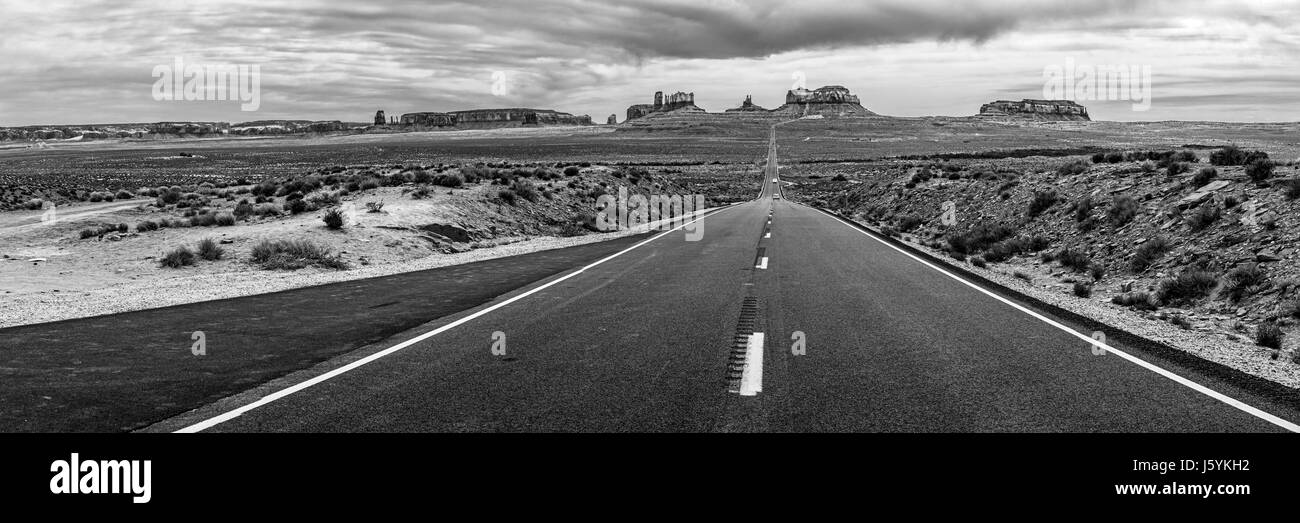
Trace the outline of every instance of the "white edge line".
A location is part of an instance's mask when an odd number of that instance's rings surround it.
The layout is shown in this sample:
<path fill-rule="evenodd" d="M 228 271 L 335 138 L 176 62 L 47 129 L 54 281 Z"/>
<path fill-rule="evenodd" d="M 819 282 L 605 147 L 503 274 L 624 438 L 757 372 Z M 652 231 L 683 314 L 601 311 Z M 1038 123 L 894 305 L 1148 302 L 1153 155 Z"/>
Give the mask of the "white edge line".
<path fill-rule="evenodd" d="M 915 260 L 920 263 L 955 280 L 1082 340 L 1090 344 L 1098 346 L 1127 360 L 1219 401 L 1292 432 L 1300 432 L 1300 425 L 1293 423 L 1202 385 L 1182 376 L 1112 347 L 1009 300 L 960 277 L 875 236 L 862 230 L 840 217 L 815 208 L 809 207 L 831 217 L 848 227 Z"/>
<path fill-rule="evenodd" d="M 758 332 L 749 335 L 746 353 L 746 362 L 742 372 L 742 380 L 739 392 L 740 396 L 754 396 L 762 390 L 763 357 L 764 333 Z"/>
<path fill-rule="evenodd" d="M 174 433 L 196 433 L 233 419 L 253 410 L 348 372 L 487 314 L 580 274 L 587 270 L 656 240 L 686 226 L 717 214 L 713 212 L 680 225 L 585 266 L 575 271 L 487 308 L 368 356 L 320 375 L 264 396 L 253 402 L 174 431 Z M 694 217 L 710 211 L 722 212 L 734 207 L 729 206 L 693 212 Z"/>

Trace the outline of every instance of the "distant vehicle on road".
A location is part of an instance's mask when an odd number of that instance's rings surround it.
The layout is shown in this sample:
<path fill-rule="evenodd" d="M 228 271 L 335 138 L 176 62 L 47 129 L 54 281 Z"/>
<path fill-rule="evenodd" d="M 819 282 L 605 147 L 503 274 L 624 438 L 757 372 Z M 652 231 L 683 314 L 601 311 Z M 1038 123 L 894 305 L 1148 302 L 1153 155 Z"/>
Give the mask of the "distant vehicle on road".
<path fill-rule="evenodd" d="M 774 194 L 776 195 L 773 195 L 773 199 L 776 200 L 782 199 L 780 198 L 782 197 L 778 194 Z"/>

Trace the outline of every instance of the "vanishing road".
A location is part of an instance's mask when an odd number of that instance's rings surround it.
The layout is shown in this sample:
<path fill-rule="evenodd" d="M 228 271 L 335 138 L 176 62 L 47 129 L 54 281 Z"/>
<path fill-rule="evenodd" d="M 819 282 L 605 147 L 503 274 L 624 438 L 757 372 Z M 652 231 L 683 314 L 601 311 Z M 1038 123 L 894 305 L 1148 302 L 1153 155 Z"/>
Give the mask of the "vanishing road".
<path fill-rule="evenodd" d="M 1076 327 L 978 288 L 827 213 L 780 198 L 775 127 L 760 197 L 719 210 L 684 228 L 635 239 L 565 270 L 556 270 L 472 308 L 445 315 L 322 363 L 150 426 L 153 431 L 1066 431 L 1178 432 L 1296 430 L 1294 408 L 1117 344 L 1101 352 Z M 322 323 L 320 339 L 346 335 Z"/>

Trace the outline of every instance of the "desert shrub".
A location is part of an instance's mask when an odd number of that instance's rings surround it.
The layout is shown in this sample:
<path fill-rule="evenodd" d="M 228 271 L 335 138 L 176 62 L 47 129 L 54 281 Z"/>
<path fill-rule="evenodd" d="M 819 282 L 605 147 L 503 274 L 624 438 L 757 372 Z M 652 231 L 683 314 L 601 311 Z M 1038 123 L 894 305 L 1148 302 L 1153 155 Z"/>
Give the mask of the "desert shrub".
<path fill-rule="evenodd" d="M 232 212 L 235 217 L 240 218 L 244 218 L 255 213 L 255 207 L 246 200 L 241 200 L 234 208 Z"/>
<path fill-rule="evenodd" d="M 1211 225 L 1221 217 L 1221 211 L 1219 207 L 1212 203 L 1208 203 L 1199 207 L 1197 211 L 1185 218 L 1186 222 L 1193 232 L 1197 232 L 1203 230 Z"/>
<path fill-rule="evenodd" d="M 412 199 L 420 200 L 428 197 L 433 194 L 433 190 L 428 186 L 421 186 L 413 190 L 410 195 Z"/>
<path fill-rule="evenodd" d="M 1092 155 L 1091 158 L 1092 163 L 1096 164 L 1105 163 L 1106 154 L 1099 152 Z"/>
<path fill-rule="evenodd" d="M 465 180 L 460 174 L 440 174 L 434 177 L 433 183 L 440 186 L 452 188 L 460 187 L 464 184 Z"/>
<path fill-rule="evenodd" d="M 198 255 L 202 260 L 213 261 L 220 259 L 224 254 L 224 249 L 219 246 L 217 242 L 210 238 L 205 238 L 198 243 Z"/>
<path fill-rule="evenodd" d="M 580 171 L 579 167 L 571 165 L 563 169 L 563 174 L 566 176 L 570 176 L 570 177 L 578 175 Z"/>
<path fill-rule="evenodd" d="M 1120 227 L 1132 220 L 1136 216 L 1138 208 L 1138 204 L 1132 197 L 1126 196 L 1117 196 L 1110 207 L 1107 211 L 1107 219 L 1113 227 Z"/>
<path fill-rule="evenodd" d="M 1013 272 L 1013 276 L 1026 282 L 1032 283 L 1032 277 L 1028 274 L 1024 272 L 1018 270 Z"/>
<path fill-rule="evenodd" d="M 266 217 L 271 216 L 271 217 L 280 215 L 281 209 L 278 205 L 269 203 L 260 204 L 255 207 L 254 212 L 257 216 Z"/>
<path fill-rule="evenodd" d="M 124 189 L 118 190 L 115 194 L 115 198 L 118 200 L 132 199 L 134 195 L 129 191 Z"/>
<path fill-rule="evenodd" d="M 178 268 L 195 264 L 195 254 L 187 247 L 181 246 L 167 253 L 161 258 L 160 263 L 161 267 L 174 268 Z"/>
<path fill-rule="evenodd" d="M 1224 209 L 1230 209 L 1236 206 L 1240 203 L 1237 197 L 1233 195 L 1230 195 L 1224 198 Z"/>
<path fill-rule="evenodd" d="M 1269 158 L 1268 154 L 1262 151 L 1255 151 L 1247 152 L 1235 146 L 1230 146 L 1217 150 L 1211 153 L 1210 158 L 1210 164 L 1221 166 L 1232 166 L 1247 165 L 1255 161 Z"/>
<path fill-rule="evenodd" d="M 1157 165 L 1150 161 L 1143 161 L 1139 167 L 1141 172 L 1147 174 L 1154 173 L 1157 169 Z"/>
<path fill-rule="evenodd" d="M 924 223 L 924 219 L 916 215 L 906 215 L 899 217 L 896 221 L 896 226 L 901 232 L 908 233 L 913 231 L 919 227 Z"/>
<path fill-rule="evenodd" d="M 1174 162 L 1169 164 L 1167 168 L 1167 174 L 1170 176 L 1174 176 L 1186 173 L 1190 171 L 1190 165 L 1184 162 Z"/>
<path fill-rule="evenodd" d="M 294 199 L 292 200 L 288 200 L 284 207 L 292 214 L 299 214 L 308 211 L 308 205 L 303 199 Z"/>
<path fill-rule="evenodd" d="M 1193 177 L 1193 185 L 1196 187 L 1204 186 L 1217 177 L 1218 173 L 1216 168 L 1207 166 L 1199 170 Z"/>
<path fill-rule="evenodd" d="M 1069 161 L 1057 167 L 1057 175 L 1074 175 L 1081 174 L 1087 171 L 1089 165 L 1087 161 L 1081 159 Z"/>
<path fill-rule="evenodd" d="M 517 203 L 518 195 L 511 189 L 503 189 L 498 192 L 498 198 L 504 202 L 510 205 L 514 205 Z"/>
<path fill-rule="evenodd" d="M 93 228 L 86 228 L 79 231 L 79 239 L 86 239 L 100 235 L 99 229 Z"/>
<path fill-rule="evenodd" d="M 380 186 L 379 181 L 374 178 L 368 178 L 362 181 L 358 187 L 358 190 L 369 190 L 376 189 Z"/>
<path fill-rule="evenodd" d="M 1266 322 L 1258 326 L 1254 342 L 1258 345 L 1276 350 L 1280 350 L 1283 342 L 1284 334 L 1279 326 L 1273 322 Z"/>
<path fill-rule="evenodd" d="M 197 214 L 189 219 L 189 225 L 193 227 L 202 227 L 213 226 L 217 224 L 217 219 L 215 214 L 211 213 L 203 213 L 201 214 Z"/>
<path fill-rule="evenodd" d="M 167 189 L 159 194 L 156 202 L 159 207 L 170 204 L 174 204 L 178 202 L 182 199 L 182 193 L 178 190 Z"/>
<path fill-rule="evenodd" d="M 1034 191 L 1028 210 L 1029 217 L 1036 217 L 1057 203 L 1059 198 L 1056 192 L 1052 190 L 1046 191 Z"/>
<path fill-rule="evenodd" d="M 233 214 L 225 212 L 215 214 L 215 224 L 218 226 L 232 226 L 236 224 L 236 218 Z"/>
<path fill-rule="evenodd" d="M 146 220 L 138 223 L 137 222 L 136 229 L 139 232 L 144 232 L 156 230 L 159 228 L 159 224 L 151 220 Z"/>
<path fill-rule="evenodd" d="M 523 179 L 516 179 L 511 185 L 510 189 L 520 197 L 531 202 L 535 202 L 539 196 L 538 192 L 534 184 L 530 181 Z"/>
<path fill-rule="evenodd" d="M 987 263 L 982 257 L 978 256 L 970 257 L 970 263 L 974 266 L 982 268 L 987 268 Z"/>
<path fill-rule="evenodd" d="M 1101 264 L 1093 264 L 1089 269 L 1089 273 L 1094 281 L 1101 281 L 1105 276 L 1106 271 L 1104 266 Z"/>
<path fill-rule="evenodd" d="M 1235 303 L 1240 301 L 1244 298 L 1261 290 L 1267 280 L 1266 276 L 1256 263 L 1250 263 L 1236 266 L 1222 277 L 1222 294 Z"/>
<path fill-rule="evenodd" d="M 334 230 L 341 229 L 344 225 L 344 214 L 337 208 L 331 208 L 326 212 L 322 218 L 323 221 L 329 229 Z"/>
<path fill-rule="evenodd" d="M 831 181 L 842 182 L 847 181 L 847 177 L 843 174 L 841 173 L 831 178 Z"/>
<path fill-rule="evenodd" d="M 1218 279 L 1212 272 L 1196 269 L 1183 270 L 1177 277 L 1162 279 L 1157 285 L 1156 298 L 1158 302 L 1168 305 L 1178 305 L 1190 303 L 1196 300 L 1209 296 L 1218 283 Z"/>
<path fill-rule="evenodd" d="M 381 199 L 381 201 L 372 201 L 366 203 L 367 212 L 372 213 L 377 213 L 382 212 L 382 208 L 384 207 L 384 203 Z"/>
<path fill-rule="evenodd" d="M 966 254 L 970 254 L 985 250 L 995 243 L 999 242 L 1015 234 L 1015 230 L 1005 225 L 993 225 L 982 223 L 967 231 L 959 234 L 949 234 L 946 239 L 950 251 Z"/>
<path fill-rule="evenodd" d="M 1076 222 L 1083 222 L 1089 218 L 1094 206 L 1092 199 L 1089 197 L 1085 197 L 1078 202 L 1077 202 L 1074 208 Z"/>
<path fill-rule="evenodd" d="M 341 202 L 341 198 L 338 193 L 328 192 L 320 192 L 314 193 L 306 199 L 312 208 L 323 208 L 339 204 Z"/>
<path fill-rule="evenodd" d="M 1073 293 L 1077 296 L 1083 298 L 1089 298 L 1092 293 L 1092 286 L 1082 282 L 1075 282 L 1073 285 Z"/>
<path fill-rule="evenodd" d="M 1138 273 L 1145 271 L 1151 265 L 1166 253 L 1170 249 L 1170 245 L 1167 239 L 1162 236 L 1156 236 L 1145 242 L 1138 247 L 1132 260 L 1130 266 L 1133 272 Z"/>
<path fill-rule="evenodd" d="M 433 175 L 422 169 L 420 169 L 413 172 L 411 177 L 411 181 L 418 184 L 425 184 L 430 183 L 433 179 Z"/>
<path fill-rule="evenodd" d="M 1142 292 L 1130 292 L 1113 297 L 1111 302 L 1118 305 L 1145 310 L 1154 310 L 1159 307 L 1156 302 L 1148 293 Z"/>
<path fill-rule="evenodd" d="M 1250 162 L 1247 166 L 1245 170 L 1250 179 L 1256 182 L 1261 182 L 1273 176 L 1274 164 L 1271 160 L 1265 159 L 1261 159 Z"/>
<path fill-rule="evenodd" d="M 1064 267 L 1077 271 L 1087 271 L 1091 265 L 1091 261 L 1085 253 L 1067 248 L 1063 248 L 1054 253 L 1054 259 Z"/>
<path fill-rule="evenodd" d="M 1294 200 L 1300 198 L 1300 179 L 1290 179 L 1292 180 L 1287 180 L 1278 184 L 1283 191 L 1285 198 L 1289 200 Z"/>
<path fill-rule="evenodd" d="M 292 240 L 264 240 L 255 245 L 251 251 L 250 256 L 253 263 L 269 270 L 295 270 L 310 266 L 334 269 L 347 269 L 347 264 L 340 257 L 331 253 L 327 247 L 304 239 Z"/>
<path fill-rule="evenodd" d="M 1191 330 L 1193 326 L 1191 322 L 1185 317 L 1180 314 L 1173 314 L 1169 319 L 1170 323 L 1179 327 L 1185 330 Z"/>
<path fill-rule="evenodd" d="M 1106 162 L 1112 164 L 1119 163 L 1124 161 L 1124 155 L 1119 152 L 1112 152 L 1106 154 L 1105 158 Z"/>

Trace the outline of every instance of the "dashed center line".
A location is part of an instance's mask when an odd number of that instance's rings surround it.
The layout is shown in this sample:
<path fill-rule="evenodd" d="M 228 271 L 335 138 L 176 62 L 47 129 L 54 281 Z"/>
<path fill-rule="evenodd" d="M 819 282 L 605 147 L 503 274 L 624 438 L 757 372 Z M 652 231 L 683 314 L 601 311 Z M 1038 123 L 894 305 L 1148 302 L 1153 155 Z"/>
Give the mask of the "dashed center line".
<path fill-rule="evenodd" d="M 742 396 L 754 396 L 762 390 L 763 356 L 764 332 L 755 332 L 749 336 L 746 351 L 745 365 L 742 375 L 739 393 Z"/>

